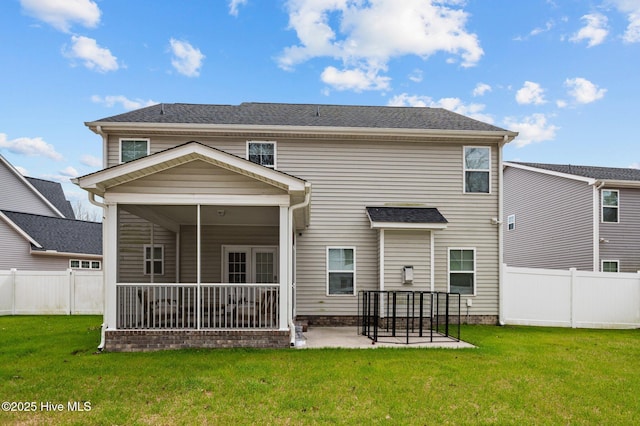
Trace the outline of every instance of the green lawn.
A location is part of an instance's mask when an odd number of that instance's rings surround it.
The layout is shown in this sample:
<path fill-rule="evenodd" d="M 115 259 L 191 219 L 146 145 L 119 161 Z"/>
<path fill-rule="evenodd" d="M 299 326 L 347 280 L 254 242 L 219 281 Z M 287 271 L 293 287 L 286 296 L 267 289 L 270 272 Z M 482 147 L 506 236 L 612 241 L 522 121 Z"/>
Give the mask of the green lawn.
<path fill-rule="evenodd" d="M 479 346 L 475 349 L 429 349 L 405 348 L 352 350 L 340 349 L 302 350 L 192 350 L 145 353 L 96 353 L 101 317 L 33 316 L 0 317 L 0 400 L 14 402 L 13 408 L 35 408 L 35 412 L 0 411 L 0 424 L 200 424 L 326 424 L 516 424 L 596 424 L 625 425 L 640 424 L 640 330 L 616 331 L 518 327 L 464 326 L 461 332 L 463 339 Z M 85 411 L 70 411 L 69 404 L 81 407 Z M 63 404 L 62 411 L 52 411 L 56 404 Z"/>

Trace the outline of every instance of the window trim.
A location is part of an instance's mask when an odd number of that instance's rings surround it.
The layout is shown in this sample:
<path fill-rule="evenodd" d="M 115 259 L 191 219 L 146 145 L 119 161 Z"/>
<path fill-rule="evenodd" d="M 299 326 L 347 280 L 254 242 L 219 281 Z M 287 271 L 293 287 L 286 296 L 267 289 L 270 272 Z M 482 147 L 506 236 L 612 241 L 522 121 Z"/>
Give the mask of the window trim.
<path fill-rule="evenodd" d="M 356 246 L 326 246 L 326 295 L 329 297 L 338 297 L 343 296 L 353 297 L 357 295 L 356 286 L 357 269 L 356 256 Z M 329 281 L 330 273 L 337 273 L 353 273 L 353 293 L 337 294 L 330 293 Z M 341 270 L 332 270 L 329 268 L 330 260 L 329 262 L 330 257 L 329 256 L 330 250 L 352 250 L 353 254 L 353 271 Z"/>
<path fill-rule="evenodd" d="M 164 244 L 143 244 L 143 276 L 160 275 L 164 275 L 165 272 L 164 267 L 164 254 L 165 256 Z M 147 259 L 147 248 L 152 248 L 151 253 L 153 257 L 153 248 L 161 248 L 161 258 L 159 259 L 161 266 L 161 273 L 154 273 L 153 262 L 157 261 L 152 257 L 151 259 Z M 146 266 L 147 262 L 152 262 L 150 270 L 150 274 L 146 272 Z"/>
<path fill-rule="evenodd" d="M 70 269 L 81 270 L 101 270 L 102 268 L 102 262 L 99 260 L 74 259 L 73 259 L 69 259 L 69 267 Z M 88 262 L 89 266 L 84 268 L 83 263 L 84 262 Z M 78 266 L 73 266 L 72 263 L 74 262 L 78 262 Z M 96 268 L 93 267 L 94 264 L 97 264 L 98 267 Z"/>
<path fill-rule="evenodd" d="M 488 195 L 492 194 L 492 150 L 490 146 L 481 146 L 465 145 L 462 150 L 463 172 L 463 194 L 473 194 Z M 489 152 L 489 156 L 488 158 L 489 162 L 488 169 L 467 169 L 466 164 L 466 152 L 467 148 L 476 149 L 487 149 Z M 466 172 L 481 172 L 488 173 L 488 192 L 467 192 L 466 187 Z"/>
<path fill-rule="evenodd" d="M 602 188 L 601 191 L 601 207 L 600 211 L 601 217 L 601 223 L 620 223 L 620 190 L 616 189 L 606 189 Z M 612 192 L 617 192 L 617 205 L 615 206 L 605 205 L 604 202 L 605 198 L 604 195 L 605 191 Z M 604 207 L 609 208 L 616 208 L 616 221 L 605 221 L 604 212 Z"/>
<path fill-rule="evenodd" d="M 269 144 L 273 146 L 273 165 L 269 166 L 270 165 L 265 165 L 258 163 L 253 164 L 258 164 L 265 167 L 275 170 L 277 169 L 277 141 L 259 140 L 247 140 L 246 145 L 246 160 L 251 161 L 249 153 L 251 144 Z"/>
<path fill-rule="evenodd" d="M 607 262 L 612 263 L 616 263 L 617 265 L 617 272 L 614 273 L 619 273 L 620 271 L 620 261 L 615 259 L 601 259 L 601 265 L 600 270 L 601 272 L 605 272 L 604 269 L 604 263 Z"/>
<path fill-rule="evenodd" d="M 461 296 L 477 296 L 477 251 L 475 247 L 448 247 L 447 252 L 447 292 L 451 292 L 451 273 L 473 273 L 473 290 L 471 294 L 461 294 Z M 469 250 L 473 252 L 473 271 L 451 271 L 451 251 L 464 251 Z"/>
<path fill-rule="evenodd" d="M 147 144 L 147 152 L 145 156 L 151 155 L 150 154 L 150 138 L 140 138 L 126 137 L 124 138 L 120 138 L 119 141 L 119 148 L 118 152 L 119 160 L 119 164 L 123 164 L 122 155 L 122 145 L 123 141 L 145 141 Z M 133 161 L 135 160 L 130 160 Z"/>
<path fill-rule="evenodd" d="M 507 229 L 508 231 L 512 231 L 516 229 L 516 215 L 514 214 L 512 214 L 507 216 Z"/>

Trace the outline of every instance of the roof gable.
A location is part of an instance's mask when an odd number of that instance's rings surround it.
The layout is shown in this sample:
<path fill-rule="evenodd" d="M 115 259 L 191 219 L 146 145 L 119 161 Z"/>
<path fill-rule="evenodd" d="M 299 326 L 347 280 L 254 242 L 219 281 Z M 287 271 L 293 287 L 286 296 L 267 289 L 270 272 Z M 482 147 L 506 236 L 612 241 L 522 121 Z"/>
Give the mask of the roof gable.
<path fill-rule="evenodd" d="M 254 163 L 242 158 L 202 144 L 198 142 L 192 141 L 130 162 L 114 166 L 73 180 L 77 184 L 83 188 L 100 196 L 109 188 L 120 185 L 178 166 L 192 161 L 199 160 L 215 165 L 223 169 L 243 175 L 289 192 L 304 192 L 306 188 L 306 182 L 296 177 Z"/>
<path fill-rule="evenodd" d="M 60 183 L 31 177 L 25 177 L 31 184 L 35 188 L 68 219 L 75 219 L 75 214 L 70 203 L 65 197 L 64 192 Z"/>

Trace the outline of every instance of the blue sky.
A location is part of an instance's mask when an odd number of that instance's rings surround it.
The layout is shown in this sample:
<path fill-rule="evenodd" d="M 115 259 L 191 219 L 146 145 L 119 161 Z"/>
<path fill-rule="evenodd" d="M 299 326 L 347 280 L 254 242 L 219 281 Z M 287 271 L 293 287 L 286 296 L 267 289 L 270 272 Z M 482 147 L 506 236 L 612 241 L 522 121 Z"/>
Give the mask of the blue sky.
<path fill-rule="evenodd" d="M 67 180 L 101 169 L 101 138 L 89 131 L 83 123 L 159 102 L 230 104 L 265 102 L 424 106 L 442 107 L 521 133 L 505 150 L 505 160 L 640 168 L 639 140 L 635 127 L 640 96 L 640 0 L 437 0 L 180 0 L 3 0 L 0 4 L 0 106 L 0 153 L 27 176 L 61 181 L 70 200 L 85 199 L 85 194 Z"/>

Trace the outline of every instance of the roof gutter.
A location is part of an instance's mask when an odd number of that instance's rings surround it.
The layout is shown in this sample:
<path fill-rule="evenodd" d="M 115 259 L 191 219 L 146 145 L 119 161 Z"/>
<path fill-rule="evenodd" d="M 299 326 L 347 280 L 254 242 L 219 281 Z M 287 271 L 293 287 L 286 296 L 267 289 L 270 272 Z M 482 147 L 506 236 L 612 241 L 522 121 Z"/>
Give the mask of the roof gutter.
<path fill-rule="evenodd" d="M 472 139 L 494 139 L 498 138 L 508 143 L 516 137 L 518 133 L 505 130 L 487 130 L 483 131 L 469 130 L 457 130 L 398 128 L 343 127 L 315 126 L 258 125 L 240 124 L 210 124 L 188 123 L 157 123 L 147 122 L 143 123 L 127 122 L 85 122 L 85 125 L 97 134 L 104 135 L 105 127 L 110 131 L 160 131 L 164 132 L 171 131 L 193 134 L 205 134 L 211 132 L 246 133 L 254 132 L 265 133 L 291 134 L 328 135 L 339 135 L 370 136 L 374 135 L 385 136 L 425 136 Z"/>
<path fill-rule="evenodd" d="M 59 252 L 55 250 L 47 250 L 41 251 L 35 250 L 31 250 L 31 254 L 35 255 L 46 256 L 71 257 L 76 257 L 86 259 L 92 259 L 99 260 L 103 258 L 103 256 L 98 254 L 88 254 L 68 252 Z"/>

